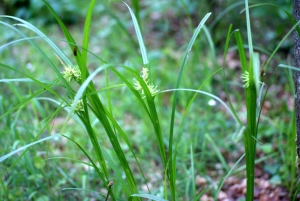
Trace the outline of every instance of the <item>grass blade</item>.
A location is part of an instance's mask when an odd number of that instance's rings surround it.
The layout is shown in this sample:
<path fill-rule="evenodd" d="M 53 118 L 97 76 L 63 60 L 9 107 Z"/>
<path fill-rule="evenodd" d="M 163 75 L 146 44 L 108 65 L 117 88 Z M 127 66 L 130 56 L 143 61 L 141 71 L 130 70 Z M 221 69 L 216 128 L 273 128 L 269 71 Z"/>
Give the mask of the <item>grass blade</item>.
<path fill-rule="evenodd" d="M 156 134 L 156 138 L 158 142 L 158 145 L 160 153 L 164 167 L 166 166 L 166 155 L 164 149 L 164 144 L 161 130 L 154 102 L 154 99 L 151 94 L 146 84 L 140 76 L 140 75 L 131 69 L 127 67 L 122 67 L 124 68 L 135 76 L 135 78 L 141 85 L 145 93 L 149 109 L 148 109 L 140 95 L 135 89 L 132 85 L 127 79 L 114 69 L 112 69 L 125 83 L 130 89 L 138 99 L 142 106 L 144 108 L 148 115 L 151 121 L 154 128 Z"/>
<path fill-rule="evenodd" d="M 15 31 L 19 34 L 26 39 L 28 39 L 28 41 L 43 57 L 54 71 L 56 74 L 64 84 L 64 85 L 68 90 L 72 95 L 72 93 L 73 91 L 68 83 L 63 77 L 60 72 L 51 61 L 43 51 L 31 40 L 22 32 L 14 27 L 6 23 L 0 21 L 0 24 L 3 24 L 7 26 Z M 67 64 L 68 64 L 72 63 L 67 59 L 63 53 L 52 41 L 36 28 L 34 26 L 27 22 L 19 18 L 14 17 L 10 16 L 1 16 L 0 14 L 0 17 L 4 17 L 13 19 L 21 22 L 25 24 L 23 25 L 19 25 L 30 29 L 39 35 L 46 41 Z"/>
<path fill-rule="evenodd" d="M 236 120 L 238 121 L 238 124 L 241 128 L 243 124 L 237 115 L 235 111 L 230 97 L 229 94 L 227 86 L 226 74 L 225 67 L 223 67 L 223 83 L 225 90 L 226 96 L 228 100 L 230 108 L 234 115 Z M 227 52 L 228 52 L 230 39 L 232 35 L 231 31 L 232 29 L 232 24 L 230 24 L 227 34 L 225 45 L 225 48 L 223 57 L 223 61 L 222 65 L 224 65 L 225 64 Z"/>
<path fill-rule="evenodd" d="M 147 56 L 146 48 L 145 47 L 142 36 L 139 26 L 139 24 L 133 12 L 129 6 L 124 2 L 124 3 L 127 7 L 131 15 L 134 26 L 136 33 L 136 34 L 140 48 L 141 54 L 142 54 L 143 64 L 146 65 L 149 63 Z"/>
<path fill-rule="evenodd" d="M 222 177 L 222 180 L 218 187 L 217 191 L 216 189 L 215 199 L 216 199 L 221 189 L 227 178 L 231 175 L 235 168 L 241 161 L 244 157 L 245 155 L 244 153 L 239 159 L 232 167 L 227 173 L 223 179 Z"/>
<path fill-rule="evenodd" d="M 91 0 L 88 11 L 85 22 L 84 31 L 82 42 L 82 61 L 81 65 L 86 66 L 87 60 L 87 56 L 88 44 L 89 40 L 90 28 L 92 17 L 92 15 L 96 0 Z M 83 70 L 82 73 L 82 80 L 85 80 L 86 74 L 85 75 L 86 71 L 87 70 Z"/>
<path fill-rule="evenodd" d="M 51 12 L 59 24 L 69 44 L 71 50 L 74 48 L 72 47 L 76 45 L 76 43 L 75 41 L 68 30 L 60 18 L 54 10 L 51 6 L 49 6 L 51 5 L 44 0 L 43 1 L 48 8 Z M 79 56 L 80 57 L 76 57 L 77 63 L 82 63 L 80 59 L 82 58 Z M 62 56 L 61 54 L 58 54 L 63 61 L 66 62 Z M 80 52 L 77 48 L 77 54 L 80 55 L 82 54 Z M 69 62 L 65 63 L 67 64 L 67 65 L 72 63 Z M 79 67 L 81 66 L 80 64 Z"/>
<path fill-rule="evenodd" d="M 179 88 L 183 73 L 184 68 L 188 57 L 188 53 L 190 52 L 193 45 L 199 33 L 207 20 L 211 14 L 212 13 L 207 13 L 204 17 L 196 29 L 189 43 L 184 55 L 182 63 L 180 67 L 179 75 L 178 76 L 176 86 L 175 88 Z M 177 90 L 176 92 L 175 90 L 172 106 L 171 119 L 170 124 L 169 145 L 169 150 L 168 148 L 169 156 L 173 158 L 173 134 L 175 115 L 175 110 L 177 102 L 178 94 Z M 176 200 L 175 190 L 175 186 L 176 186 L 175 182 L 176 178 L 176 170 L 173 169 L 173 167 L 176 167 L 176 161 L 175 161 L 171 158 L 167 160 L 169 160 L 169 169 L 170 173 L 169 175 L 172 198 Z"/>
<path fill-rule="evenodd" d="M 211 144 L 214 151 L 216 152 L 217 156 L 219 159 L 224 169 L 224 170 L 228 172 L 229 170 L 229 168 L 225 160 L 225 159 L 222 154 L 219 150 L 217 146 L 213 140 L 209 135 L 210 134 L 205 134 L 205 138 L 208 139 L 208 140 Z"/>
<path fill-rule="evenodd" d="M 60 135 L 58 134 L 54 135 L 52 135 L 36 141 L 21 147 L 5 155 L 0 157 L 0 163 L 2 162 L 13 155 L 28 148 L 29 147 L 30 147 L 36 144 L 40 143 L 44 141 L 49 140 L 60 137 Z"/>
<path fill-rule="evenodd" d="M 80 145 L 75 141 L 69 137 L 64 135 L 61 135 L 64 137 L 76 144 L 79 148 L 85 155 L 89 160 L 96 171 L 103 182 L 104 183 L 104 187 L 109 191 L 111 196 L 113 200 L 115 200 L 114 196 L 111 190 L 107 185 L 109 181 L 107 181 L 105 174 L 102 173 L 94 162 L 89 155 L 83 148 L 81 145 Z"/>

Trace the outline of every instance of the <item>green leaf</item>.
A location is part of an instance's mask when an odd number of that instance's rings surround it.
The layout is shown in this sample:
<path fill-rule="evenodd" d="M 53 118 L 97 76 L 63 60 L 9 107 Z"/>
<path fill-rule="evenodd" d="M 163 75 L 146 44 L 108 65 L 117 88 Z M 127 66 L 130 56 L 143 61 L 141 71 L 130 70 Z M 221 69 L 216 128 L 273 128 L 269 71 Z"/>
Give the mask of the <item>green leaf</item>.
<path fill-rule="evenodd" d="M 79 148 L 85 155 L 88 158 L 92 165 L 95 169 L 99 176 L 102 180 L 104 183 L 108 183 L 108 182 L 105 177 L 105 176 L 100 170 L 89 155 L 82 146 L 77 143 L 77 142 L 70 138 L 64 135 L 61 135 L 64 137 L 76 144 Z M 105 187 L 107 188 L 106 184 Z"/>
<path fill-rule="evenodd" d="M 146 65 L 149 63 L 147 56 L 146 48 L 145 47 L 142 36 L 139 26 L 139 24 L 133 12 L 129 6 L 124 2 L 124 3 L 127 7 L 128 8 L 131 15 L 134 26 L 136 33 L 138 41 L 140 47 L 141 55 L 142 53 L 143 64 Z"/>
<path fill-rule="evenodd" d="M 195 31 L 189 43 L 184 55 L 177 80 L 176 87 L 174 88 L 179 88 L 183 73 L 184 69 L 188 56 L 189 52 L 190 52 L 195 41 L 202 28 L 207 20 L 211 14 L 212 13 L 207 13 L 201 21 Z M 170 158 L 171 157 L 173 157 L 173 132 L 174 126 L 176 103 L 177 104 L 178 93 L 179 92 L 175 91 L 172 106 L 171 119 L 170 124 L 169 145 L 169 149 L 168 149 Z M 167 160 L 169 160 L 169 169 L 170 173 L 169 175 L 172 198 L 175 199 L 175 189 L 176 183 L 175 185 L 176 177 L 176 170 L 172 167 L 176 167 L 175 160 L 173 162 L 173 158 Z"/>
<path fill-rule="evenodd" d="M 87 60 L 87 56 L 88 44 L 89 40 L 90 28 L 92 17 L 92 15 L 96 0 L 91 0 L 88 11 L 85 22 L 84 31 L 82 42 L 82 65 L 85 66 L 86 66 Z M 82 71 L 82 77 L 84 81 L 86 76 L 85 73 L 86 71 Z"/>
<path fill-rule="evenodd" d="M 58 134 L 54 135 L 52 135 L 42 139 L 38 140 L 34 142 L 21 147 L 16 150 L 13 151 L 1 157 L 0 158 L 0 163 L 2 162 L 13 155 L 23 150 L 36 144 L 40 143 L 44 141 L 51 140 L 56 138 L 56 139 L 60 137 L 60 135 Z"/>
<path fill-rule="evenodd" d="M 61 19 L 59 17 L 52 7 L 44 0 L 43 1 L 48 8 L 54 16 L 58 22 L 66 38 L 69 43 L 70 49 L 73 49 L 73 46 L 76 45 L 75 41 L 71 35 Z M 59 55 L 64 62 L 65 62 L 64 57 L 63 58 L 61 54 L 59 54 Z M 79 50 L 78 52 L 77 50 L 77 54 L 80 54 Z M 77 61 L 77 63 L 81 63 L 78 60 Z M 68 62 L 70 63 L 66 63 L 67 65 L 72 63 Z M 75 58 L 77 59 L 77 57 Z"/>

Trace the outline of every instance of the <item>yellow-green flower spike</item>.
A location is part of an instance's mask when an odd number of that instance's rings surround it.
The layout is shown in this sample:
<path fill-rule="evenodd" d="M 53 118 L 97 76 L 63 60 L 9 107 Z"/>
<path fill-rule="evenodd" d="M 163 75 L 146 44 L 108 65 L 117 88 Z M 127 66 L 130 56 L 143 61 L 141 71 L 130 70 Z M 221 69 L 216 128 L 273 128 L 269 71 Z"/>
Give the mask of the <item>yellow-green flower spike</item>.
<path fill-rule="evenodd" d="M 77 103 L 77 104 L 74 110 L 76 112 L 83 112 L 84 110 L 83 101 L 81 100 L 80 99 Z"/>
<path fill-rule="evenodd" d="M 141 75 L 140 75 L 142 79 L 143 79 L 147 86 L 152 96 L 153 96 L 157 93 L 159 92 L 159 89 L 158 91 L 157 86 L 152 85 L 154 84 L 149 83 L 149 81 L 148 76 L 149 78 L 148 69 L 144 67 L 143 68 L 141 72 Z M 136 91 L 137 90 L 141 90 L 142 94 L 144 94 L 144 91 L 143 91 L 141 86 L 139 82 L 135 79 L 134 83 Z"/>
<path fill-rule="evenodd" d="M 134 78 L 134 88 L 137 90 L 142 90 L 142 88 L 139 82 Z"/>
<path fill-rule="evenodd" d="M 68 80 L 69 82 L 73 80 L 74 80 L 79 83 L 81 79 L 81 73 L 77 66 L 72 67 L 68 66 L 70 67 L 65 67 L 63 72 L 60 73 L 62 73 L 64 78 Z"/>
<path fill-rule="evenodd" d="M 146 83 L 146 80 L 148 80 L 148 69 L 143 67 L 142 71 L 141 72 L 141 76 Z"/>
<path fill-rule="evenodd" d="M 245 70 L 241 77 L 244 84 L 244 86 L 243 84 L 244 88 L 248 88 L 249 86 L 249 72 Z"/>
<path fill-rule="evenodd" d="M 57 55 L 55 56 L 59 59 L 61 63 L 64 67 L 64 71 L 62 72 L 60 73 L 62 73 L 64 78 L 68 80 L 69 82 L 73 80 L 74 80 L 78 83 L 80 83 L 81 79 L 81 73 L 78 67 L 79 66 L 69 66 L 65 65 L 65 64 Z"/>

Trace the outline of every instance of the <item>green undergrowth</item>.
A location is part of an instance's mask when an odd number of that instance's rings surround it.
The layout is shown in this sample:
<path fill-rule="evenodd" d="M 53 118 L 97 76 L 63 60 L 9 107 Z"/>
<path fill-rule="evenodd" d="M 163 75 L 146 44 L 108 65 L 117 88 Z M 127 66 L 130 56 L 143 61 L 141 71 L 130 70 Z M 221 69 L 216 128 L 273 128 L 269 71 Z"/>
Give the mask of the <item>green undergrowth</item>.
<path fill-rule="evenodd" d="M 293 88 L 291 61 L 278 53 L 278 48 L 282 46 L 293 29 L 293 23 L 277 44 L 270 49 L 258 45 L 255 34 L 251 28 L 251 11 L 256 12 L 262 5 L 248 8 L 248 1 L 233 5 L 217 15 L 209 12 L 197 13 L 198 20 L 195 24 L 193 5 L 180 1 L 186 19 L 185 28 L 171 37 L 161 35 L 156 29 L 163 33 L 176 23 L 172 20 L 154 25 L 155 15 L 161 16 L 170 5 L 166 3 L 149 3 L 131 0 L 130 5 L 118 2 L 103 4 L 100 9 L 103 16 L 99 16 L 97 2 L 92 0 L 89 4 L 87 13 L 82 25 L 66 26 L 54 9 L 45 0 L 44 3 L 60 26 L 37 27 L 33 24 L 13 16 L 0 15 L 1 36 L 0 57 L 1 78 L 0 111 L 0 172 L 1 176 L 0 195 L 2 200 L 142 200 L 146 198 L 154 200 L 199 200 L 204 193 L 218 200 L 218 195 L 228 177 L 248 178 L 246 200 L 253 200 L 255 163 L 270 175 L 270 182 L 288 189 L 290 196 L 294 195 L 296 184 L 295 153 L 295 119 L 293 109 L 289 103 Z M 221 37 L 213 32 L 218 23 L 223 24 L 222 17 L 231 13 L 235 7 L 245 16 L 239 31 L 228 24 Z M 280 62 L 290 67 L 277 69 Z M 239 67 L 233 66 L 229 62 L 236 62 Z M 177 6 L 173 13 L 180 13 Z M 236 56 L 228 61 L 228 55 Z M 285 92 L 283 97 L 278 94 Z M 260 73 L 261 68 L 266 73 Z"/>

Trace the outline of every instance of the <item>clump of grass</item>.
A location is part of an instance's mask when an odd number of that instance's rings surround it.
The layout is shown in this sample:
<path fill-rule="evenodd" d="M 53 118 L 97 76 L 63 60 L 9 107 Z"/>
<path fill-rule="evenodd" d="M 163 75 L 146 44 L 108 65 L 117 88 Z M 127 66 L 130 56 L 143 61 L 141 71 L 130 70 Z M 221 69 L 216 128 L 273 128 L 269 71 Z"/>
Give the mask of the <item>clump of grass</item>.
<path fill-rule="evenodd" d="M 62 98 L 62 105 L 71 105 L 67 119 L 68 120 L 74 111 L 85 128 L 93 147 L 96 158 L 94 160 L 82 146 L 68 136 L 62 134 L 62 136 L 75 143 L 88 159 L 91 165 L 96 171 L 103 184 L 112 200 L 115 200 L 114 192 L 109 185 L 113 179 L 108 170 L 108 165 L 104 156 L 102 147 L 99 143 L 95 132 L 91 125 L 90 112 L 94 115 L 102 125 L 112 145 L 123 171 L 126 176 L 126 181 L 120 178 L 114 180 L 114 182 L 121 186 L 123 193 L 132 199 L 139 199 L 136 197 L 154 197 L 155 199 L 162 200 L 152 195 L 139 194 L 135 178 L 128 161 L 121 147 L 121 144 L 116 134 L 118 133 L 128 146 L 136 161 L 142 175 L 143 173 L 132 147 L 124 132 L 112 115 L 109 110 L 107 110 L 97 94 L 95 86 L 92 81 L 95 76 L 106 68 L 110 68 L 116 75 L 120 77 L 136 97 L 152 123 L 155 134 L 157 139 L 157 143 L 163 164 L 166 170 L 166 180 L 172 179 L 170 186 L 172 193 L 173 199 L 175 199 L 175 187 L 174 178 L 169 174 L 174 174 L 176 166 L 169 166 L 169 170 L 167 170 L 167 160 L 162 134 L 154 100 L 155 95 L 158 91 L 151 82 L 148 77 L 148 68 L 149 68 L 147 56 L 137 21 L 131 9 L 127 6 L 131 14 L 139 42 L 145 68 L 143 68 L 141 76 L 130 68 L 124 66 L 122 67 L 134 76 L 135 82 L 134 84 L 112 67 L 115 66 L 99 59 L 105 64 L 90 74 L 87 68 L 87 55 L 90 27 L 93 9 L 96 1 L 91 1 L 88 13 L 86 18 L 81 50 L 78 49 L 74 55 L 77 62 L 77 66 L 71 64 L 69 60 L 63 53 L 50 39 L 29 23 L 23 20 L 14 17 L 10 17 L 22 23 L 19 25 L 30 29 L 36 33 L 46 41 L 55 51 L 60 62 L 65 70 L 61 72 L 52 63 L 38 46 L 22 33 L 14 28 L 18 32 L 33 45 L 44 58 L 49 62 L 59 78 L 55 82 L 61 81 L 66 89 L 71 103 Z M 75 46 L 79 47 L 64 24 L 47 2 L 44 2 L 54 15 L 63 31 L 71 49 Z M 35 144 L 54 138 L 54 135 L 27 145 L 1 158 L 2 161 L 14 154 Z M 39 82 L 43 89 L 28 98 L 28 101 L 40 94 L 46 89 L 59 97 L 56 92 L 51 89 L 52 85 L 46 85 Z M 21 103 L 4 114 L 0 117 L 6 116 L 27 102 L 26 100 Z M 77 92 L 73 90 L 70 83 L 74 79 L 80 86 Z M 200 24 L 191 44 L 194 42 L 196 37 L 208 16 Z M 164 197 L 168 199 L 168 193 L 166 189 Z M 35 79 L 26 74 L 26 76 L 35 81 Z M 115 169 L 116 173 L 121 170 Z M 66 126 L 62 130 L 64 133 Z M 140 89 L 142 93 L 138 93 Z M 5 67 L 10 68 L 4 65 L 1 65 Z"/>

